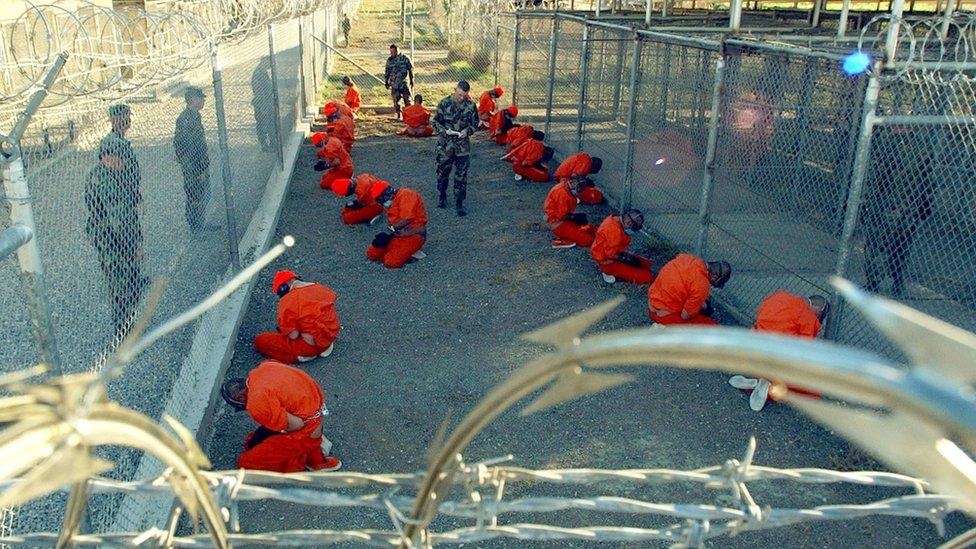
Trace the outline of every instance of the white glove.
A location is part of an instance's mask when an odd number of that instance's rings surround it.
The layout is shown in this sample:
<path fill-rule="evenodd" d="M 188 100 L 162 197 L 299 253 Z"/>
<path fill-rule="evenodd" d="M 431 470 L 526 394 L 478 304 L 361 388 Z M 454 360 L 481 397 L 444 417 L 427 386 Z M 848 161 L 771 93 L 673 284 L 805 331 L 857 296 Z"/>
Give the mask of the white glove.
<path fill-rule="evenodd" d="M 445 132 L 446 135 L 460 136 L 461 135 L 460 132 L 453 130 L 450 129 L 446 129 Z"/>

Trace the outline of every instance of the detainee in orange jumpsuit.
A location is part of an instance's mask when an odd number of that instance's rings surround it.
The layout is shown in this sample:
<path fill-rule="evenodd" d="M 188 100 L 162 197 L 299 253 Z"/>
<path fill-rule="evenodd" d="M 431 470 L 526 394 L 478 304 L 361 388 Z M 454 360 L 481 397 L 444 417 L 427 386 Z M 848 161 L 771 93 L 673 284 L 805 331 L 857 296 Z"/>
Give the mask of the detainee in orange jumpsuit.
<path fill-rule="evenodd" d="M 529 139 L 501 158 L 512 163 L 512 168 L 515 174 L 515 181 L 525 179 L 536 182 L 546 182 L 550 181 L 548 162 L 553 158 L 554 150 L 550 147 L 545 146 L 543 142 L 535 139 Z"/>
<path fill-rule="evenodd" d="M 405 135 L 411 137 L 429 137 L 433 135 L 434 129 L 430 124 L 431 116 L 430 112 L 423 106 L 423 95 L 417 94 L 414 98 L 414 103 L 402 109 L 402 117 L 405 124 L 406 128 L 397 132 L 397 135 Z"/>
<path fill-rule="evenodd" d="M 527 124 L 516 125 L 506 133 L 506 140 L 507 152 L 510 152 L 527 140 L 530 139 L 535 139 L 539 141 L 544 141 L 545 137 L 544 133 L 540 131 L 535 131 L 531 125 Z"/>
<path fill-rule="evenodd" d="M 495 114 L 496 104 L 495 100 L 499 98 L 503 95 L 503 90 L 500 86 L 485 91 L 480 97 L 477 108 L 478 114 L 480 120 L 479 129 L 487 128 L 491 117 Z"/>
<path fill-rule="evenodd" d="M 347 179 L 337 179 L 332 185 L 331 189 L 336 195 L 345 197 L 356 196 L 353 200 L 347 202 L 342 211 L 341 216 L 344 224 L 351 225 L 361 223 L 367 223 L 371 224 L 382 215 L 383 207 L 375 201 L 371 195 L 372 185 L 382 181 L 374 175 L 366 173 L 361 173 L 354 181 Z"/>
<path fill-rule="evenodd" d="M 594 239 L 597 227 L 588 224 L 586 214 L 574 212 L 578 203 L 577 194 L 579 190 L 579 181 L 576 177 L 553 185 L 547 195 L 543 206 L 545 220 L 549 225 L 555 237 L 551 244 L 552 248 L 571 248 L 577 246 L 587 247 L 591 245 Z"/>
<path fill-rule="evenodd" d="M 649 317 L 655 324 L 670 325 L 715 325 L 719 323 L 711 318 L 712 308 L 707 302 L 711 287 L 722 288 L 731 276 L 731 266 L 725 261 L 707 262 L 689 254 L 680 254 L 662 267 L 648 289 Z"/>
<path fill-rule="evenodd" d="M 818 337 L 823 320 L 827 317 L 829 305 L 825 297 L 820 295 L 812 295 L 806 298 L 780 290 L 768 296 L 759 307 L 756 314 L 755 330 L 811 339 Z M 761 378 L 748 378 L 737 374 L 728 380 L 731 386 L 750 394 L 750 408 L 760 412 L 767 400 L 779 401 L 782 395 L 770 393 L 771 381 Z M 798 387 L 786 385 L 788 392 L 811 398 L 821 398 L 819 393 Z"/>
<path fill-rule="evenodd" d="M 358 88 L 349 76 L 344 76 L 342 79 L 343 84 L 347 87 L 344 95 L 344 103 L 349 106 L 351 112 L 349 116 L 355 118 L 361 106 L 361 97 Z"/>
<path fill-rule="evenodd" d="M 641 230 L 644 220 L 642 212 L 636 209 L 630 209 L 619 215 L 610 215 L 599 226 L 590 250 L 592 258 L 596 261 L 605 282 L 613 284 L 617 279 L 637 284 L 650 284 L 654 278 L 650 260 L 627 251 L 635 234 Z"/>
<path fill-rule="evenodd" d="M 355 138 L 355 126 L 351 116 L 342 115 L 334 105 L 330 108 L 327 104 L 325 111 L 327 122 L 324 132 L 338 139 L 343 145 L 347 152 L 351 151 Z"/>
<path fill-rule="evenodd" d="M 597 157 L 591 157 L 588 153 L 580 152 L 569 156 L 560 164 L 553 174 L 557 181 L 577 176 L 584 178 L 585 182 L 580 192 L 579 197 L 582 202 L 593 205 L 600 204 L 604 201 L 604 194 L 595 187 L 589 176 L 598 173 L 602 167 L 602 160 Z"/>
<path fill-rule="evenodd" d="M 311 140 L 313 144 L 319 143 L 324 145 L 317 153 L 317 157 L 321 160 L 313 167 L 317 171 L 324 171 L 320 181 L 320 187 L 324 189 L 330 189 L 335 180 L 343 178 L 350 178 L 354 171 L 354 165 L 351 157 L 341 142 L 337 138 L 318 133 L 313 135 Z"/>
<path fill-rule="evenodd" d="M 396 188 L 385 182 L 377 182 L 372 185 L 371 194 L 373 198 L 387 209 L 387 220 L 389 226 L 385 232 L 377 234 L 365 253 L 371 261 L 382 261 L 387 268 L 401 268 L 419 253 L 425 242 L 428 217 L 422 198 L 416 191 L 405 187 Z"/>
<path fill-rule="evenodd" d="M 326 110 L 331 110 L 333 107 L 337 109 L 341 115 L 351 118 L 354 118 L 354 113 L 350 107 L 342 100 L 331 100 L 321 107 L 319 113 L 322 115 L 326 115 Z"/>
<path fill-rule="evenodd" d="M 293 271 L 281 270 L 274 275 L 273 292 L 279 296 L 278 313 L 278 331 L 258 334 L 253 341 L 254 348 L 265 356 L 289 364 L 308 362 L 316 358 L 329 356 L 334 348 L 334 342 L 341 328 L 335 305 L 337 294 L 325 285 L 302 281 Z"/>
<path fill-rule="evenodd" d="M 237 462 L 238 468 L 286 473 L 309 471 L 333 471 L 341 468 L 341 461 L 333 455 L 325 455 L 323 448 L 323 416 L 328 414 L 321 388 L 307 373 L 297 368 L 273 361 L 264 361 L 244 378 L 229 379 L 221 387 L 221 397 L 237 411 L 245 410 L 260 426 L 245 438 L 244 449 Z"/>
<path fill-rule="evenodd" d="M 518 113 L 518 109 L 514 104 L 505 109 L 502 109 L 494 113 L 489 120 L 488 133 L 490 138 L 494 139 L 499 145 L 506 145 L 507 141 L 507 132 L 515 127 L 514 120 Z"/>

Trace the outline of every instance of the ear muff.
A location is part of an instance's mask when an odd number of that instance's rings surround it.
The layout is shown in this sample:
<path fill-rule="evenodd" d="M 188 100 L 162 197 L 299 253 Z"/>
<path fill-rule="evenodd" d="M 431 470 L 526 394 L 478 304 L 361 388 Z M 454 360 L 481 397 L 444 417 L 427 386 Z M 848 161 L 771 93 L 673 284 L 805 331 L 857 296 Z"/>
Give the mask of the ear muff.
<path fill-rule="evenodd" d="M 290 285 L 286 283 L 287 284 L 281 284 L 276 291 L 277 296 L 280 298 L 287 294 L 290 290 Z"/>

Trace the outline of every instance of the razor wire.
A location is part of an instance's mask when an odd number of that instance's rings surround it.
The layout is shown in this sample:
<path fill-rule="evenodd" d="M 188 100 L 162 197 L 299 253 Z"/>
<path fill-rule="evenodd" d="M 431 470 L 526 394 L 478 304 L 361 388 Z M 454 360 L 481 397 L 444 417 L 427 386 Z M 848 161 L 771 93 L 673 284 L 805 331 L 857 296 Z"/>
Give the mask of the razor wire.
<path fill-rule="evenodd" d="M 944 81 L 948 73 L 953 80 L 972 81 L 976 76 L 976 12 L 955 12 L 949 15 L 940 15 L 922 18 L 901 17 L 888 13 L 875 16 L 864 25 L 858 38 L 857 47 L 859 52 L 869 53 L 871 59 L 888 61 L 881 65 L 885 70 L 878 74 L 876 66 L 867 66 L 868 72 L 883 79 L 894 80 L 903 78 L 910 73 L 923 74 L 934 81 Z M 890 56 L 886 49 L 888 45 L 886 38 L 892 25 L 897 25 L 895 47 Z"/>
<path fill-rule="evenodd" d="M 29 7 L 12 19 L 0 23 L 0 112 L 0 120 L 19 112 L 30 93 L 36 89 L 55 56 L 63 52 L 69 54 L 69 60 L 43 108 L 49 109 L 64 104 L 74 98 L 88 96 L 97 100 L 116 100 L 136 94 L 151 84 L 157 84 L 179 76 L 209 61 L 214 48 L 217 44 L 238 42 L 266 28 L 270 23 L 310 15 L 334 0 L 226 0 L 204 1 L 178 0 L 147 3 L 146 9 L 114 10 L 86 0 L 71 3 L 35 4 L 27 1 Z M 70 107 L 77 112 L 77 103 Z"/>

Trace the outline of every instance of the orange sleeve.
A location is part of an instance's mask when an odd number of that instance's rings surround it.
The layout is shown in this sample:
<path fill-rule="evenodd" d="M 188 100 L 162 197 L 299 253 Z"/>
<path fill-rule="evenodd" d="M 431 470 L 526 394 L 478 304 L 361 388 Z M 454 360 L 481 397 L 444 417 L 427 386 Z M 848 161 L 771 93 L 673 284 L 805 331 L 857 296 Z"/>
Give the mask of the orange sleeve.
<path fill-rule="evenodd" d="M 544 206 L 544 211 L 547 217 L 548 223 L 557 223 L 563 221 L 566 215 L 573 212 L 576 207 L 576 199 L 567 191 L 562 188 L 563 184 L 555 184 L 548 194 Z"/>
<path fill-rule="evenodd" d="M 815 338 L 818 336 L 822 324 L 808 308 L 799 315 L 797 326 L 797 335 L 802 337 Z"/>
<path fill-rule="evenodd" d="M 248 392 L 246 408 L 250 416 L 260 425 L 274 431 L 282 431 L 288 427 L 287 413 L 280 401 L 274 393 L 262 387 L 249 387 Z"/>
<path fill-rule="evenodd" d="M 480 97 L 478 108 L 478 112 L 485 113 L 493 111 L 495 107 L 495 102 L 491 97 L 488 91 L 485 91 Z"/>
<path fill-rule="evenodd" d="M 299 329 L 299 314 L 295 296 L 291 296 L 287 295 L 279 301 L 278 310 L 278 325 L 279 331 L 286 334 Z"/>
<path fill-rule="evenodd" d="M 353 110 L 359 109 L 361 103 L 360 100 L 360 95 L 357 89 L 354 86 L 347 88 L 344 99 L 345 103 Z"/>
<path fill-rule="evenodd" d="M 566 158 L 555 171 L 554 175 L 556 179 L 568 179 L 576 175 L 589 175 L 589 156 L 585 153 L 576 153 Z"/>
<path fill-rule="evenodd" d="M 504 116 L 503 111 L 499 111 L 494 113 L 490 119 L 489 124 L 488 132 L 490 137 L 494 137 L 498 132 L 499 129 L 501 128 L 503 116 Z"/>
<path fill-rule="evenodd" d="M 688 294 L 683 305 L 682 310 L 692 315 L 696 315 L 700 312 L 702 307 L 709 296 L 710 284 L 706 276 L 704 279 L 689 269 L 683 274 L 686 278 L 688 287 Z"/>
<path fill-rule="evenodd" d="M 523 154 L 522 164 L 527 165 L 533 165 L 541 161 L 544 151 L 544 145 L 540 142 L 533 140 L 527 140 L 524 145 L 525 150 Z"/>
<path fill-rule="evenodd" d="M 597 230 L 593 244 L 591 246 L 591 255 L 595 261 L 602 262 L 613 259 L 620 253 L 626 250 L 629 245 L 628 236 L 619 229 L 619 223 L 612 214 L 606 218 L 601 224 Z"/>

